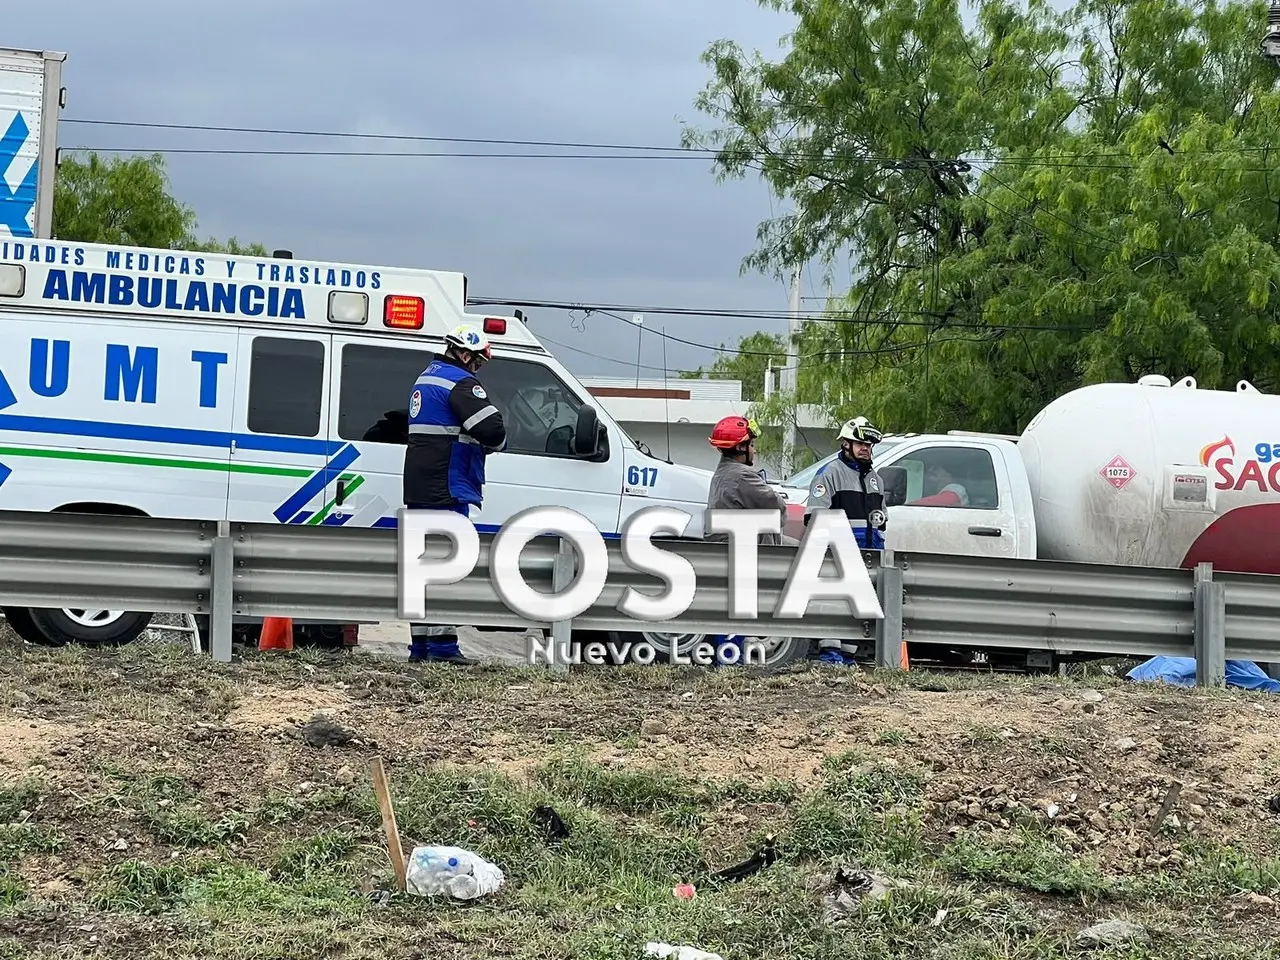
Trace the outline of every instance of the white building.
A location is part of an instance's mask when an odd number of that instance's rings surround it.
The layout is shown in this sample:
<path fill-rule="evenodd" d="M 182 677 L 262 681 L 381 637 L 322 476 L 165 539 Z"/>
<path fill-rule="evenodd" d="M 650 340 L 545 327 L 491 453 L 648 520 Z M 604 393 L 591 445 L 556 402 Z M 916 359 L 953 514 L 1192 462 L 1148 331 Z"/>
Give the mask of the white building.
<path fill-rule="evenodd" d="M 715 469 L 720 453 L 707 442 L 714 424 L 726 415 L 747 415 L 751 402 L 743 400 L 740 381 L 695 379 L 641 379 L 622 377 L 580 377 L 581 381 L 615 420 L 636 440 L 644 443 L 655 456 L 678 463 L 709 469 Z M 812 461 L 835 450 L 835 431 L 817 408 L 801 407 L 799 411 L 796 442 L 798 448 L 813 450 Z M 762 464 L 770 476 L 784 479 L 787 473 L 766 459 Z"/>

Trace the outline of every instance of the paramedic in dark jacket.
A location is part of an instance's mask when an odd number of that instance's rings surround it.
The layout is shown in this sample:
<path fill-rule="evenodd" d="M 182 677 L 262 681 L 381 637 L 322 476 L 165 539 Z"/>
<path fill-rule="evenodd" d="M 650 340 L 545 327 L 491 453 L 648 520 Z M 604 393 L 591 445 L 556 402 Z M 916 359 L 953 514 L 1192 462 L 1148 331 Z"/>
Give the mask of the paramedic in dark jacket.
<path fill-rule="evenodd" d="M 470 324 L 456 326 L 445 338 L 446 348 L 418 377 L 409 400 L 407 445 L 403 473 L 403 500 L 408 509 L 452 510 L 468 517 L 471 506 L 481 507 L 486 455 L 506 448 L 504 419 L 474 375 L 492 356 L 486 335 Z M 411 623 L 410 660 L 473 665 L 478 662 L 460 653 L 456 627 Z"/>
<path fill-rule="evenodd" d="M 838 435 L 841 448 L 837 456 L 818 471 L 811 483 L 804 521 L 808 526 L 812 510 L 831 509 L 843 510 L 853 525 L 856 540 L 863 549 L 884 550 L 883 530 L 888 526 L 883 480 L 872 465 L 873 446 L 882 439 L 882 433 L 863 416 L 845 422 Z M 840 664 L 853 664 L 857 646 L 856 642 L 825 639 L 819 642 L 822 661 Z"/>
<path fill-rule="evenodd" d="M 707 505 L 707 510 L 738 509 L 778 509 L 784 525 L 786 518 L 786 501 L 772 489 L 755 466 L 756 439 L 761 435 L 757 425 L 744 417 L 732 416 L 721 419 L 713 429 L 709 442 L 721 452 L 721 458 L 711 479 Z M 730 645 L 738 647 L 738 661 L 744 654 L 741 635 L 720 635 L 712 639 L 718 648 Z M 772 533 L 759 533 L 758 544 L 781 544 L 781 535 Z M 706 533 L 703 538 L 708 541 L 729 541 L 728 533 Z"/>

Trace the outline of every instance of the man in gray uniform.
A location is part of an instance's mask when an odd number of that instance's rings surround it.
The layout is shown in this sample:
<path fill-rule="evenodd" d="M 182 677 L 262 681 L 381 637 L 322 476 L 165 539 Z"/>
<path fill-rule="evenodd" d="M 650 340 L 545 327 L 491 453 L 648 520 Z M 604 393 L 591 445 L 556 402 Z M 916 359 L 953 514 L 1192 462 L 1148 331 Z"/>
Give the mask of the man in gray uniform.
<path fill-rule="evenodd" d="M 804 521 L 807 527 L 813 510 L 834 509 L 843 510 L 850 520 L 858 544 L 864 549 L 883 550 L 885 545 L 883 532 L 887 525 L 884 482 L 872 465 L 872 449 L 882 438 L 882 433 L 863 416 L 845 422 L 838 435 L 841 449 L 838 455 L 817 472 L 811 483 Z M 821 661 L 839 664 L 853 664 L 857 646 L 856 642 L 825 639 L 819 642 Z"/>
<path fill-rule="evenodd" d="M 754 423 L 742 417 L 726 417 L 717 423 L 708 442 L 720 450 L 722 455 L 711 480 L 707 506 L 708 510 L 731 509 L 778 509 L 784 524 L 786 519 L 786 501 L 771 488 L 754 466 L 756 451 L 755 439 L 761 434 Z M 760 533 L 758 540 L 760 544 L 781 544 L 780 534 Z M 728 533 L 709 533 L 703 538 L 710 541 L 728 541 Z"/>
<path fill-rule="evenodd" d="M 773 490 L 754 466 L 756 451 L 755 440 L 761 435 L 757 425 L 743 417 L 732 416 L 721 419 L 714 427 L 709 442 L 723 454 L 710 481 L 707 510 L 736 509 L 778 509 L 784 525 L 786 518 L 786 501 Z M 721 635 L 712 639 L 718 648 L 728 645 L 738 646 L 741 662 L 743 637 L 739 635 Z M 779 545 L 782 541 L 780 534 L 759 533 L 757 543 Z M 704 539 L 710 541 L 728 541 L 728 533 L 706 533 Z"/>

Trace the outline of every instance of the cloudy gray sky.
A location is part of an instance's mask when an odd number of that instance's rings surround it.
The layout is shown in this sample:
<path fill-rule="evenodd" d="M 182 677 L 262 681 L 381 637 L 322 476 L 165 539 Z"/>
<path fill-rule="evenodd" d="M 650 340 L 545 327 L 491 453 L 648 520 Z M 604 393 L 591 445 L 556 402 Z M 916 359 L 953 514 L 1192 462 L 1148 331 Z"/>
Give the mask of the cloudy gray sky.
<path fill-rule="evenodd" d="M 418 135 L 678 146 L 681 120 L 702 124 L 692 102 L 709 75 L 698 56 L 713 39 L 730 37 L 773 58 L 791 20 L 759 8 L 753 0 L 499 0 L 471 5 L 417 0 L 223 0 L 207 3 L 137 0 L 116 4 L 59 0 L 8 10 L 5 44 L 67 52 L 64 80 L 69 95 L 58 142 L 64 146 L 531 152 L 529 148 L 479 147 L 98 127 L 64 121 L 92 119 Z M 298 257 L 463 270 L 476 297 L 785 311 L 788 293 L 781 282 L 759 275 L 739 276 L 740 259 L 754 247 L 756 224 L 772 214 L 769 193 L 755 180 L 716 185 L 709 164 L 698 160 L 470 159 L 170 155 L 173 192 L 199 214 L 201 233 L 291 249 Z M 635 375 L 637 339 L 634 327 L 600 314 L 578 323 L 562 311 L 533 310 L 532 323 L 577 374 Z M 698 343 L 730 343 L 760 327 L 781 330 L 779 321 L 648 316 L 645 327 Z M 715 354 L 667 340 L 671 368 L 708 364 Z M 642 339 L 644 376 L 662 376 L 662 340 L 648 332 Z M 801 292 L 818 296 L 816 269 Z"/>

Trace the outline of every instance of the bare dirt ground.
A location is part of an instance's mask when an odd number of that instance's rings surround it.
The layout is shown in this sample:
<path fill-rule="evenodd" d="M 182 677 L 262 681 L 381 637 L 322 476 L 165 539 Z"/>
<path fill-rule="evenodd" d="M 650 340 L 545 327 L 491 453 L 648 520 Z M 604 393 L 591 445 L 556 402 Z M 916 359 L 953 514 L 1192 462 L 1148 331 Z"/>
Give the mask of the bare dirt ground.
<path fill-rule="evenodd" d="M 558 679 L 539 669 L 418 667 L 384 655 L 248 653 L 227 667 L 197 657 L 180 643 L 144 642 L 116 651 L 34 649 L 6 637 L 0 653 L 0 957 L 398 958 L 403 957 L 640 957 L 646 941 L 692 944 L 732 960 L 749 957 L 1056 958 L 1090 954 L 1118 958 L 1279 957 L 1280 818 L 1270 801 L 1280 790 L 1280 701 L 1265 695 L 1140 688 L 1117 681 L 872 674 L 810 667 L 773 675 L 737 670 L 593 667 Z M 483 854 L 506 871 L 506 887 L 468 905 L 385 893 L 394 886 L 367 767 L 375 753 L 387 764 L 405 845 L 451 843 Z M 779 860 L 740 882 L 712 884 L 706 874 L 749 858 L 767 834 L 777 835 Z M 319 713 L 347 730 L 349 739 L 314 745 L 300 728 Z M 530 818 L 544 804 L 562 815 L 571 836 L 551 844 Z M 1086 945 L 1081 932 L 1104 920 L 1124 921 L 1109 928 L 1115 945 Z M 861 876 L 862 887 L 832 884 L 839 865 Z M 692 902 L 672 896 L 681 881 L 696 885 Z"/>

